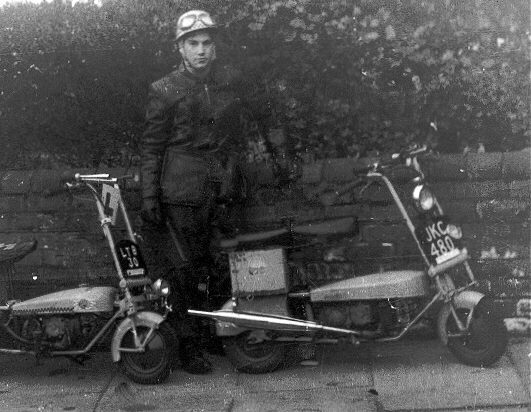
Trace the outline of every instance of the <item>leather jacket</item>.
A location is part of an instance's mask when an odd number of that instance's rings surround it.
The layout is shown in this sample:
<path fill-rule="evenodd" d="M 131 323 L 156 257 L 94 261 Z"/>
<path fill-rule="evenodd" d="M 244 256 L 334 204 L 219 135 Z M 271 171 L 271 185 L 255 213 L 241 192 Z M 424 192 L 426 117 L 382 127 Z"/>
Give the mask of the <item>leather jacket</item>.
<path fill-rule="evenodd" d="M 186 192 L 194 187 L 203 185 L 211 172 L 213 159 L 220 159 L 231 138 L 238 134 L 240 99 L 239 101 L 238 77 L 233 69 L 228 66 L 217 66 L 215 62 L 208 76 L 203 79 L 198 79 L 185 69 L 183 64 L 175 71 L 151 84 L 149 90 L 149 97 L 146 113 L 146 126 L 142 138 L 142 198 L 157 197 L 168 203 L 185 203 L 201 201 L 196 194 L 191 197 Z"/>

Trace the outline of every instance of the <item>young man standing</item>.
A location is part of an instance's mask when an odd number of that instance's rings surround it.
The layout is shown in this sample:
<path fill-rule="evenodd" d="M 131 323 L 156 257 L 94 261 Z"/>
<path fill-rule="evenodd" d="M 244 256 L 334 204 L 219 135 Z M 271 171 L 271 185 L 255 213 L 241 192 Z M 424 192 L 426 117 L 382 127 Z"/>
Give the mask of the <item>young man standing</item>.
<path fill-rule="evenodd" d="M 142 217 L 155 235 L 159 235 L 163 232 L 173 241 L 162 244 L 153 242 L 148 235 L 148 248 L 165 249 L 163 255 L 171 264 L 170 282 L 172 286 L 173 310 L 171 321 L 180 336 L 180 356 L 183 368 L 191 373 L 208 373 L 212 366 L 202 355 L 196 320 L 186 315 L 186 310 L 191 307 L 200 308 L 204 302 L 198 289 L 200 276 L 208 272 L 210 259 L 209 248 L 213 207 L 220 188 L 224 184 L 223 169 L 230 156 L 225 149 L 237 129 L 239 100 L 236 92 L 234 71 L 228 67 L 216 64 L 216 25 L 209 13 L 201 10 L 193 10 L 182 14 L 177 23 L 176 38 L 182 61 L 177 70 L 151 84 L 146 114 L 146 126 L 142 141 Z"/>

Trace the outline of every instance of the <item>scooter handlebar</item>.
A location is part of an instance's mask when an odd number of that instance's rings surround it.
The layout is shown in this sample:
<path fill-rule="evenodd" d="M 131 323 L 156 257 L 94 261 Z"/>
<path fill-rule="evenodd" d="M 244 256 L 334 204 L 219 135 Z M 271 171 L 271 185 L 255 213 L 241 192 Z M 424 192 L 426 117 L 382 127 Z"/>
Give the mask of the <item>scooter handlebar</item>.
<path fill-rule="evenodd" d="M 74 176 L 75 181 L 78 182 L 82 182 L 105 183 L 112 183 L 117 181 L 117 178 L 113 178 L 108 174 L 89 174 L 85 175 L 78 173 L 77 172 Z"/>
<path fill-rule="evenodd" d="M 68 190 L 74 190 L 92 184 L 100 184 L 104 183 L 109 184 L 119 184 L 120 182 L 124 182 L 132 178 L 135 182 L 139 181 L 139 177 L 137 174 L 133 174 L 116 177 L 112 177 L 109 173 L 93 174 L 87 174 L 75 173 L 73 178 L 66 179 L 65 185 Z"/>
<path fill-rule="evenodd" d="M 402 161 L 408 158 L 411 158 L 419 155 L 420 154 L 424 153 L 428 150 L 426 145 L 416 146 L 418 145 L 414 145 L 404 149 L 398 153 L 394 153 L 392 156 L 392 159 L 396 159 Z"/>
<path fill-rule="evenodd" d="M 125 181 L 131 179 L 138 182 L 139 178 L 138 175 L 134 174 L 125 175 L 117 177 L 112 177 L 109 173 L 93 174 L 85 174 L 75 173 L 74 178 L 75 183 L 82 183 L 82 182 L 89 183 L 116 183 L 120 181 Z M 73 185 L 74 183 L 69 183 Z"/>
<path fill-rule="evenodd" d="M 404 164 L 407 161 L 423 153 L 427 152 L 427 146 L 425 145 L 419 146 L 415 145 L 404 149 L 397 153 L 383 157 L 367 165 L 356 165 L 353 169 L 353 174 L 356 176 L 366 175 L 370 172 L 376 172 L 386 167 L 391 167 Z"/>

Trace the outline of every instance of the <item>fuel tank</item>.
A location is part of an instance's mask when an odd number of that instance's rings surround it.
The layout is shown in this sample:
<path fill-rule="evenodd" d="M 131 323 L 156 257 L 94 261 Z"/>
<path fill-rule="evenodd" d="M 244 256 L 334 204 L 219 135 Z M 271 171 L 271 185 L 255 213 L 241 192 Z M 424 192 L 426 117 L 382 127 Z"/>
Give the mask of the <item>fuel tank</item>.
<path fill-rule="evenodd" d="M 310 295 L 311 301 L 315 302 L 324 301 L 343 301 L 396 298 L 402 298 L 422 296 L 429 294 L 429 283 L 427 275 L 423 271 L 403 270 L 401 271 L 391 271 L 361 276 L 336 282 L 311 290 Z"/>
<path fill-rule="evenodd" d="M 13 304 L 11 308 L 13 314 L 19 316 L 39 314 L 76 314 L 100 312 L 112 312 L 117 291 L 114 287 L 104 286 L 96 287 L 83 287 L 56 292 Z"/>

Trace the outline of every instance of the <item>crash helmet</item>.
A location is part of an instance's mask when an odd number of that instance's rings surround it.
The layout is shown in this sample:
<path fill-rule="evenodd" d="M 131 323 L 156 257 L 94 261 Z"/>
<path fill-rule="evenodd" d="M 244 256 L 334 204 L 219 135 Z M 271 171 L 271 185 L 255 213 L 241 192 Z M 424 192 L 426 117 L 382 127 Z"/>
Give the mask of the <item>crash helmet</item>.
<path fill-rule="evenodd" d="M 191 10 L 186 12 L 180 16 L 177 23 L 176 34 L 176 40 L 178 41 L 184 36 L 190 33 L 201 30 L 215 30 L 217 27 L 215 22 L 209 13 L 205 11 L 201 10 Z"/>

